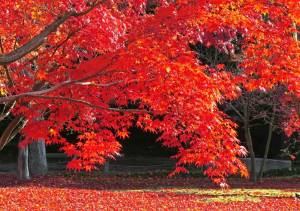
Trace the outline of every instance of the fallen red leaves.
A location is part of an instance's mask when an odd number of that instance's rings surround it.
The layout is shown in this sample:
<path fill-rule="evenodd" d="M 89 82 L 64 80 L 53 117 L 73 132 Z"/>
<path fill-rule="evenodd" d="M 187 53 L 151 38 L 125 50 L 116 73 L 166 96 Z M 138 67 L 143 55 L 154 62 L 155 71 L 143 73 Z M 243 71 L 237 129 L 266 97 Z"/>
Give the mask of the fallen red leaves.
<path fill-rule="evenodd" d="M 58 176 L 38 178 L 28 182 L 19 181 L 9 175 L 2 175 L 0 183 L 0 210 L 7 210 L 101 210 L 188 210 L 254 210 L 300 210 L 300 200 L 286 193 L 300 192 L 300 179 L 278 180 L 267 180 L 263 183 L 258 185 L 253 183 L 241 180 L 230 181 L 233 187 L 232 192 L 221 191 L 212 184 L 206 179 L 200 178 L 146 178 L 132 177 L 128 178 L 112 176 L 109 178 L 90 176 L 74 176 L 68 177 Z M 247 197 L 255 197 L 255 201 L 249 198 L 249 201 Z M 269 189 L 271 194 L 267 193 Z M 226 198 L 230 200 L 222 200 Z"/>

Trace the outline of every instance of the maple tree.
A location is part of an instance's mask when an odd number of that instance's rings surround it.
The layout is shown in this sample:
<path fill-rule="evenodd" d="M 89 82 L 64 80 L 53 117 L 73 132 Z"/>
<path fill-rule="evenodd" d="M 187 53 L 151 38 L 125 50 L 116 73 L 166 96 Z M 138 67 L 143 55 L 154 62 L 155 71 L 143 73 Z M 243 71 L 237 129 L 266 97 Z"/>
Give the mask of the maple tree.
<path fill-rule="evenodd" d="M 123 0 L 89 1 L 83 0 L 61 1 L 1 1 L 1 25 L 0 30 L 2 55 L 0 55 L 2 94 L 0 103 L 7 104 L 16 101 L 16 105 L 11 109 L 14 115 L 27 121 L 22 131 L 25 137 L 21 145 L 25 145 L 42 137 L 50 144 L 60 144 L 62 151 L 73 158 L 67 166 L 72 169 L 92 170 L 96 164 L 102 164 L 106 158 L 116 156 L 121 146 L 116 137 L 128 137 L 128 129 L 134 124 L 147 131 L 162 133 L 159 140 L 166 146 L 176 148 L 179 152 L 173 157 L 178 159 L 174 173 L 187 172 L 184 166 L 190 164 L 206 167 L 205 173 L 217 183 L 225 184 L 226 175 L 239 173 L 247 177 L 247 170 L 238 157 L 246 154 L 245 148 L 240 145 L 235 132 L 236 125 L 217 106 L 225 101 L 235 99 L 241 94 L 240 85 L 249 91 L 261 88 L 268 89 L 279 83 L 287 87 L 287 94 L 299 97 L 299 45 L 292 35 L 297 32 L 295 25 L 299 23 L 299 5 L 297 1 L 269 1 L 185 0 L 169 1 Z M 225 65 L 218 65 L 214 67 L 199 63 L 190 46 L 199 42 L 206 46 L 214 46 L 237 63 L 243 74 L 235 74 L 227 70 Z M 63 138 L 59 132 L 66 129 L 80 131 L 79 139 L 74 143 Z"/>

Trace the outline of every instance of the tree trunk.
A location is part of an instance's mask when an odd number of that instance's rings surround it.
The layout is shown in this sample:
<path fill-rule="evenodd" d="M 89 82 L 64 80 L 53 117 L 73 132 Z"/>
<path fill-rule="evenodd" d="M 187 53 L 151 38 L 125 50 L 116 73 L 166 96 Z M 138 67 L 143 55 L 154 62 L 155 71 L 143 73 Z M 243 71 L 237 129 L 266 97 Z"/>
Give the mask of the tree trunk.
<path fill-rule="evenodd" d="M 45 143 L 43 139 L 39 139 L 41 140 L 35 141 L 29 145 L 29 171 L 31 176 L 42 176 L 47 174 L 48 170 L 48 168 L 46 156 L 46 150 Z"/>
<path fill-rule="evenodd" d="M 256 182 L 257 181 L 256 168 L 255 152 L 254 151 L 252 141 L 251 132 L 249 127 L 245 128 L 245 138 L 247 143 L 248 149 L 250 153 L 251 165 L 251 169 L 250 171 L 251 177 L 250 177 L 252 181 Z"/>
<path fill-rule="evenodd" d="M 249 97 L 247 94 L 245 101 L 243 103 L 244 123 L 244 132 L 248 150 L 250 153 L 251 164 L 251 168 L 250 173 L 251 177 L 250 177 L 252 181 L 256 182 L 257 181 L 256 168 L 255 151 L 254 153 L 253 145 L 249 123 L 249 113 L 248 109 Z"/>
<path fill-rule="evenodd" d="M 264 171 L 265 163 L 268 156 L 270 145 L 272 139 L 273 129 L 273 125 L 275 117 L 275 110 L 276 108 L 274 104 L 273 109 L 271 120 L 269 124 L 268 133 L 267 141 L 264 153 L 264 156 L 261 164 L 260 169 L 258 176 L 258 180 L 261 181 L 262 179 L 262 178 Z"/>
<path fill-rule="evenodd" d="M 28 165 L 28 146 L 21 148 L 19 146 L 18 151 L 18 170 L 17 168 L 18 174 L 18 178 L 21 179 L 29 180 L 30 179 L 30 175 Z"/>
<path fill-rule="evenodd" d="M 109 173 L 109 163 L 110 165 L 109 160 L 106 160 L 106 161 L 104 165 L 104 172 L 105 174 Z"/>

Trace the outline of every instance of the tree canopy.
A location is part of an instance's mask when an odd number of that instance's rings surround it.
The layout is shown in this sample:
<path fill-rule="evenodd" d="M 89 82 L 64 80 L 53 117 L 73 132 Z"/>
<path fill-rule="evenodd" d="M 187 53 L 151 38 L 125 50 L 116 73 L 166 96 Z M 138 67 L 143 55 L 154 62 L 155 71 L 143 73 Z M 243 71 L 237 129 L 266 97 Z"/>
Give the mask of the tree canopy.
<path fill-rule="evenodd" d="M 285 103 L 294 102 L 290 113 L 294 121 L 283 124 L 289 134 L 296 131 L 299 125 L 299 107 L 295 100 L 300 96 L 299 81 L 299 44 L 297 40 L 297 25 L 300 21 L 300 9 L 298 1 L 272 0 L 255 1 L 251 0 L 230 1 L 226 0 L 100 0 L 61 0 L 45 1 L 20 0 L 8 1 L 0 0 L 1 23 L 0 27 L 1 47 L 0 63 L 1 67 L 1 95 L 0 102 L 7 105 L 16 100 L 16 105 L 11 108 L 14 115 L 23 117 L 28 122 L 22 131 L 25 138 L 22 144 L 27 144 L 42 137 L 50 144 L 60 144 L 62 151 L 73 158 L 67 166 L 72 169 L 83 170 L 92 170 L 98 164 L 104 163 L 106 158 L 116 156 L 121 146 L 117 139 L 129 136 L 128 129 L 135 125 L 145 130 L 161 134 L 159 139 L 164 146 L 179 149 L 174 158 L 178 159 L 174 173 L 186 172 L 185 165 L 207 166 L 205 173 L 215 182 L 221 184 L 226 182 L 225 178 L 230 174 L 248 175 L 245 167 L 238 157 L 246 155 L 246 149 L 240 145 L 236 135 L 236 124 L 217 107 L 225 101 L 237 99 L 243 90 L 268 90 L 281 83 L 286 89 L 285 95 L 282 99 Z M 237 64 L 237 71 L 233 72 L 225 64 L 210 65 L 199 62 L 191 46 L 199 43 L 207 47 L 213 46 Z M 80 135 L 78 141 L 68 141 L 59 134 L 64 129 L 78 131 Z"/>

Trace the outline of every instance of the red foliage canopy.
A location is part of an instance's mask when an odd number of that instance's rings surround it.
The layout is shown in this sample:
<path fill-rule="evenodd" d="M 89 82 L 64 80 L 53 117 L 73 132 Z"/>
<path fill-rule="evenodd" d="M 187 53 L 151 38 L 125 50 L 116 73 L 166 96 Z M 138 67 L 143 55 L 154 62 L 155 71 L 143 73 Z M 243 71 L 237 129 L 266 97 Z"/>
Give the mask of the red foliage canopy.
<path fill-rule="evenodd" d="M 239 95 L 241 85 L 250 91 L 262 87 L 267 89 L 280 83 L 288 88 L 287 94 L 299 97 L 299 45 L 295 39 L 296 25 L 300 20 L 300 9 L 298 1 L 277 0 L 273 1 L 182 0 L 172 1 L 164 0 L 150 1 L 142 0 L 88 1 L 84 0 L 24 1 L 19 0 L 9 1 L 0 0 L 1 23 L 0 30 L 2 55 L 0 55 L 0 63 L 3 67 L 2 82 L 2 92 L 7 94 L 0 99 L 2 103 L 17 100 L 18 104 L 14 109 L 14 114 L 22 114 L 29 121 L 23 131 L 26 138 L 23 143 L 27 144 L 43 136 L 48 144 L 58 143 L 67 155 L 75 158 L 68 164 L 68 168 L 91 170 L 98 164 L 102 164 L 106 158 L 115 156 L 120 149 L 120 144 L 115 137 L 128 137 L 128 128 L 135 124 L 147 131 L 162 133 L 160 140 L 164 146 L 177 148 L 178 152 L 175 156 L 178 160 L 174 173 L 185 172 L 184 164 L 207 165 L 206 174 L 218 183 L 225 182 L 226 175 L 240 173 L 247 177 L 246 168 L 238 158 L 246 153 L 236 137 L 235 124 L 216 106 L 226 100 L 235 99 Z M 200 63 L 190 48 L 190 44 L 201 43 L 207 46 L 213 46 L 231 57 L 238 57 L 233 41 L 240 36 L 239 68 L 244 71 L 237 75 L 228 72 L 221 64 L 214 68 Z M 70 143 L 58 133 L 64 129 L 80 131 L 79 141 Z"/>

